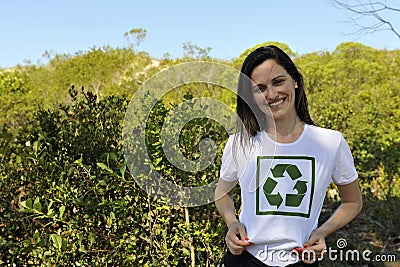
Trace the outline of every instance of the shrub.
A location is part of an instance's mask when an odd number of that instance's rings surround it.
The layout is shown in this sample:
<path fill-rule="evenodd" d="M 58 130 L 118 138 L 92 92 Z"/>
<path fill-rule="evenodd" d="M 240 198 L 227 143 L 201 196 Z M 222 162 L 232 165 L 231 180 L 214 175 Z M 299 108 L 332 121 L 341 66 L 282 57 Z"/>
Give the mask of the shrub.
<path fill-rule="evenodd" d="M 30 130 L 16 137 L 11 136 L 4 130 L 1 146 L 6 149 L 1 158 L 1 173 L 3 177 L 0 181 L 2 190 L 0 206 L 0 262 L 4 264 L 15 264 L 19 266 L 38 265 L 79 266 L 127 265 L 134 266 L 182 266 L 189 262 L 213 266 L 220 260 L 224 229 L 221 220 L 218 220 L 214 206 L 210 205 L 194 208 L 183 208 L 156 201 L 137 186 L 126 167 L 123 155 L 121 136 L 122 123 L 128 101 L 122 97 L 108 97 L 99 101 L 91 92 L 79 91 L 72 87 L 70 91 L 72 106 L 61 106 L 55 110 L 39 110 L 36 115 L 35 125 Z M 149 137 L 153 141 L 160 137 L 158 128 L 167 109 L 160 101 L 152 112 L 151 123 L 148 130 Z M 220 134 L 220 129 L 213 121 L 203 125 L 215 130 L 208 133 L 219 140 L 223 140 L 227 137 Z M 182 138 L 195 134 L 201 135 L 194 121 L 186 126 Z M 206 171 L 209 179 L 215 179 L 218 165 Z M 202 176 L 193 176 L 194 183 L 202 183 Z M 160 150 L 152 141 L 150 149 Z M 171 171 L 174 166 L 167 166 Z"/>

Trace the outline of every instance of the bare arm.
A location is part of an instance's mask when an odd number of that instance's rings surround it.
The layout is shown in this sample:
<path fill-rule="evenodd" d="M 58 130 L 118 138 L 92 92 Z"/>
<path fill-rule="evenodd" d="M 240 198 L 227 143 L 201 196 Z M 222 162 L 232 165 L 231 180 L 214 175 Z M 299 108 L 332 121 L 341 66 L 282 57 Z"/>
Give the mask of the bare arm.
<path fill-rule="evenodd" d="M 341 204 L 334 213 L 325 223 L 321 225 L 318 229 L 325 237 L 329 235 L 347 224 L 355 218 L 360 212 L 362 208 L 362 198 L 357 179 L 356 181 L 346 185 L 337 185 L 341 199 Z"/>
<path fill-rule="evenodd" d="M 222 179 L 219 179 L 215 193 L 215 202 L 217 209 L 228 227 L 231 223 L 235 221 L 239 221 L 236 216 L 235 213 L 235 208 L 233 198 L 233 192 L 235 185 L 236 187 L 236 182 L 227 182 Z"/>
<path fill-rule="evenodd" d="M 308 241 L 303 245 L 309 250 L 313 250 L 318 258 L 326 248 L 325 239 L 326 237 L 344 226 L 354 219 L 358 215 L 362 208 L 362 198 L 357 179 L 356 181 L 346 185 L 337 185 L 341 198 L 341 202 L 340 206 L 336 209 L 333 215 L 324 223 L 320 227 L 313 231 Z M 304 259 L 304 263 L 310 263 L 315 260 L 310 260 Z"/>
<path fill-rule="evenodd" d="M 230 251 L 235 255 L 241 254 L 247 245 L 248 246 L 252 244 L 247 242 L 247 237 L 246 233 L 245 228 L 240 222 L 237 217 L 235 213 L 235 208 L 233 198 L 233 190 L 237 182 L 229 182 L 219 179 L 215 193 L 215 203 L 218 211 L 229 228 L 225 238 L 226 243 Z"/>

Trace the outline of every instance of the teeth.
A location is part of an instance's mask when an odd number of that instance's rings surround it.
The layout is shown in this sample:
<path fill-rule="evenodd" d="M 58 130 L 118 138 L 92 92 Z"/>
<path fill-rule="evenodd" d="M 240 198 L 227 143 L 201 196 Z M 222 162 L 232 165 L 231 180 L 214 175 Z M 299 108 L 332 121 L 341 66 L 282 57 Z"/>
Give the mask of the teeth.
<path fill-rule="evenodd" d="M 269 104 L 270 107 L 276 107 L 283 103 L 284 102 L 283 98 L 282 100 L 272 103 Z"/>

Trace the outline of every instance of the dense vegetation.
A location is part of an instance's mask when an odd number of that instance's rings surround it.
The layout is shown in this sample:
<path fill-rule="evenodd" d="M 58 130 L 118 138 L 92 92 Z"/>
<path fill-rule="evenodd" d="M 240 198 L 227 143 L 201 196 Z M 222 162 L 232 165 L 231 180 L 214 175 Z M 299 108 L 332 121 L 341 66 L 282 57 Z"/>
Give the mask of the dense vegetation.
<path fill-rule="evenodd" d="M 232 61 L 211 59 L 204 50 L 191 46 L 191 50 L 182 59 L 154 59 L 144 52 L 137 52 L 127 48 L 96 48 L 73 55 L 50 55 L 47 64 L 19 66 L 0 71 L 0 264 L 12 266 L 44 265 L 55 266 L 217 266 L 224 251 L 225 225 L 218 216 L 214 204 L 190 208 L 172 206 L 148 196 L 131 177 L 125 162 L 121 137 L 123 120 L 131 97 L 142 83 L 157 72 L 175 64 L 197 59 L 217 61 L 237 68 L 250 49 Z M 280 44 L 294 59 L 305 76 L 312 116 L 319 125 L 342 131 L 351 147 L 355 160 L 365 201 L 364 209 L 355 221 L 328 239 L 328 244 L 334 248 L 338 237 L 345 237 L 352 248 L 372 250 L 376 253 L 400 250 L 399 220 L 400 200 L 399 160 L 400 156 L 400 51 L 379 50 L 356 43 L 342 43 L 333 52 L 323 51 L 297 56 L 286 44 Z M 189 158 L 198 158 L 198 140 L 207 136 L 217 144 L 216 159 L 210 167 L 196 174 L 182 173 L 169 164 L 160 144 L 163 123 L 169 111 L 180 102 L 205 95 L 204 85 L 196 84 L 192 86 L 185 85 L 156 103 L 150 115 L 146 132 L 148 149 L 156 169 L 180 183 L 205 184 L 217 178 L 223 145 L 228 135 L 216 121 L 200 118 L 189 122 L 182 131 L 179 142 L 184 155 Z M 321 220 L 330 215 L 341 200 L 333 185 L 328 192 Z M 215 96 L 234 107 L 234 96 L 218 92 Z M 348 264 L 361 265 L 359 261 Z"/>

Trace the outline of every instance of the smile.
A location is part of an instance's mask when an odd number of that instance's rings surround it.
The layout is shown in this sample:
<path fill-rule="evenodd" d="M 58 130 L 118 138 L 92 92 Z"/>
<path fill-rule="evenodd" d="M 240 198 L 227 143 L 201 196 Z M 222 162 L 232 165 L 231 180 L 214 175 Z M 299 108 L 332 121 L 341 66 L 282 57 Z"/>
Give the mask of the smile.
<path fill-rule="evenodd" d="M 286 99 L 287 98 L 284 98 L 282 99 L 272 103 L 268 103 L 268 106 L 272 108 L 277 107 L 283 103 Z"/>

